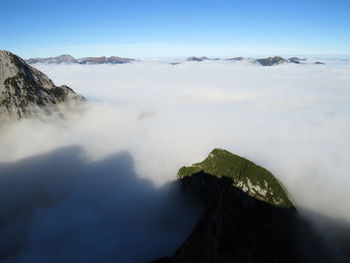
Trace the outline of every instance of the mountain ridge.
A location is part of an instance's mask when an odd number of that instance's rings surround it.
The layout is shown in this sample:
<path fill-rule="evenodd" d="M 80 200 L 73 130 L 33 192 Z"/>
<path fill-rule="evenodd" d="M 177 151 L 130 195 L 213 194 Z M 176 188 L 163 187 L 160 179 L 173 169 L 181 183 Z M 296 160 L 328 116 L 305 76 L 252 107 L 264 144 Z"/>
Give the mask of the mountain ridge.
<path fill-rule="evenodd" d="M 29 64 L 43 63 L 44 64 L 123 64 L 133 62 L 137 60 L 130 58 L 126 58 L 115 56 L 108 57 L 104 56 L 98 57 L 91 57 L 75 58 L 72 56 L 68 54 L 65 54 L 54 57 L 42 58 L 30 58 L 25 60 Z"/>
<path fill-rule="evenodd" d="M 52 80 L 48 78 L 45 74 L 27 64 L 23 59 L 8 51 L 0 50 L 0 115 L 1 119 L 10 119 L 14 118 L 19 119 L 34 114 L 35 110 L 34 108 L 44 108 L 48 106 L 52 106 L 52 109 L 58 110 L 58 105 L 68 102 L 81 102 L 85 100 L 83 97 L 75 93 L 72 89 L 65 85 L 56 86 Z"/>

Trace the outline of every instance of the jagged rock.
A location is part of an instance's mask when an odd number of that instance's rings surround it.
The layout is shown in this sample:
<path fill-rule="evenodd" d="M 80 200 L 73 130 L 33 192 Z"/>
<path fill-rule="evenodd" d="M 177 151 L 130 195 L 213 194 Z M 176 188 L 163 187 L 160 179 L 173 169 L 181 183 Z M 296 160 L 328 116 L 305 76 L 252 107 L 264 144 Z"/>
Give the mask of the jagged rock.
<path fill-rule="evenodd" d="M 56 109 L 56 105 L 71 101 L 78 102 L 85 100 L 82 96 L 78 95 L 71 89 L 65 85 L 59 86 L 55 86 L 53 82 L 45 74 L 30 66 L 21 58 L 7 51 L 0 51 L 0 119 L 16 118 L 19 119 L 27 115 L 31 115 L 36 108 L 43 108 L 47 106 L 51 106 Z"/>
<path fill-rule="evenodd" d="M 257 59 L 254 61 L 264 66 L 271 66 L 278 65 L 284 63 L 288 63 L 288 61 L 283 58 L 278 56 L 273 56 L 275 57 L 270 57 L 262 59 Z"/>

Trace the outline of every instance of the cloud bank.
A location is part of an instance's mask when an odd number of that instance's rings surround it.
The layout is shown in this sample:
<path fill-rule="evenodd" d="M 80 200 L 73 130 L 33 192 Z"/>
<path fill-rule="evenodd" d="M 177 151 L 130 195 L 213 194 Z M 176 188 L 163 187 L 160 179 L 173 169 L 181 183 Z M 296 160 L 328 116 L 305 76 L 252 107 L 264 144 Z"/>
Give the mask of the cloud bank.
<path fill-rule="evenodd" d="M 324 65 L 297 65 L 289 64 L 272 67 L 266 67 L 237 62 L 220 62 L 184 63 L 175 66 L 155 61 L 121 65 L 36 65 L 58 85 L 67 84 L 90 101 L 81 111 L 72 113 L 64 120 L 47 121 L 28 119 L 2 129 L 0 141 L 0 160 L 4 165 L 20 163 L 36 156 L 74 145 L 80 148 L 71 158 L 79 163 L 85 160 L 85 164 L 77 167 L 74 163 L 61 173 L 78 170 L 78 174 L 85 174 L 89 183 L 73 193 L 82 194 L 71 203 L 69 198 L 56 204 L 52 212 L 38 211 L 34 214 L 38 219 L 33 220 L 35 232 L 32 240 L 48 240 L 41 236 L 48 232 L 40 218 L 54 218 L 44 222 L 53 222 L 58 214 L 70 214 L 67 210 L 82 209 L 79 198 L 98 198 L 106 185 L 99 186 L 99 179 L 90 176 L 90 165 L 108 160 L 112 156 L 127 152 L 132 160 L 133 177 L 135 181 L 146 180 L 151 186 L 142 189 L 148 194 L 131 194 L 128 198 L 139 198 L 163 190 L 164 184 L 175 179 L 177 171 L 181 166 L 200 161 L 215 147 L 220 147 L 245 157 L 270 170 L 286 187 L 297 206 L 309 209 L 325 215 L 350 222 L 350 204 L 345 200 L 350 200 L 349 184 L 350 152 L 350 62 L 333 60 Z M 125 187 L 138 188 L 133 184 L 126 184 L 115 184 L 100 196 L 118 198 L 114 193 Z M 120 205 L 109 201 L 106 209 L 101 212 L 102 222 L 111 215 L 111 207 Z M 100 174 L 118 174 L 118 168 L 109 169 L 107 173 L 101 168 Z M 186 218 L 179 219 L 188 222 L 188 232 L 194 221 L 195 216 Z M 26 257 L 31 258 L 36 247 L 26 250 Z M 91 211 L 96 211 L 95 207 L 85 209 L 89 221 Z M 163 206 L 157 204 L 155 210 L 163 212 Z M 146 200 L 152 203 L 158 200 L 157 196 Z M 175 243 L 186 235 L 182 234 L 172 245 L 175 250 Z M 91 240 L 91 236 L 78 236 Z M 81 215 L 85 211 L 80 211 L 74 215 Z M 69 187 L 77 187 L 73 182 Z M 97 190 L 92 187 L 96 182 Z M 89 191 L 97 192 L 90 195 Z M 79 229 L 83 232 L 84 225 Z M 96 201 L 99 205 L 104 202 Z M 86 227 L 90 226 L 87 220 Z"/>

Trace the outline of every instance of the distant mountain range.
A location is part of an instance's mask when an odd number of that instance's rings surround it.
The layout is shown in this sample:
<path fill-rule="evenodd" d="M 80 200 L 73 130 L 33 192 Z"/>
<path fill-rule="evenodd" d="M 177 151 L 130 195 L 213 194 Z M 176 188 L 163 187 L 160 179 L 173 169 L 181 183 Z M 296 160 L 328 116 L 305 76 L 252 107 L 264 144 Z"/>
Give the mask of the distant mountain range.
<path fill-rule="evenodd" d="M 206 57 L 190 57 L 186 59 L 186 61 L 191 62 L 213 61 L 221 60 L 230 61 L 243 61 L 245 60 L 250 62 L 259 64 L 263 66 L 273 66 L 285 63 L 303 64 L 302 63 L 307 60 L 303 58 L 294 57 L 288 58 L 290 59 L 285 59 L 282 57 L 278 56 L 274 56 L 274 57 L 263 58 L 259 59 L 247 58 L 241 57 L 225 58 L 227 59 L 213 58 L 213 59 Z M 314 64 L 323 64 L 325 63 L 317 62 Z"/>
<path fill-rule="evenodd" d="M 86 57 L 77 59 L 70 55 L 65 54 L 56 57 L 42 58 L 32 58 L 25 60 L 28 64 L 44 63 L 42 64 L 86 64 L 90 65 L 103 64 L 124 64 L 139 61 L 132 58 L 125 58 L 116 56 L 106 57 L 105 56 L 99 57 Z M 183 61 L 179 61 L 170 63 L 172 65 L 177 65 L 183 62 L 193 62 L 216 61 L 247 61 L 247 62 L 259 64 L 263 66 L 272 66 L 289 63 L 296 64 L 301 64 L 306 63 L 307 59 L 297 57 L 293 57 L 286 59 L 282 57 L 278 56 L 257 59 L 251 58 L 238 57 L 226 58 L 209 58 L 205 56 L 199 57 L 193 56 L 189 57 Z M 321 65 L 326 64 L 318 61 L 313 64 Z"/>
<path fill-rule="evenodd" d="M 86 57 L 77 59 L 70 55 L 66 54 L 55 57 L 43 58 L 31 58 L 26 60 L 27 63 L 30 64 L 42 63 L 47 64 L 123 64 L 132 62 L 136 61 L 135 59 L 119 57 L 115 56 L 107 57 L 104 56 L 100 57 Z"/>

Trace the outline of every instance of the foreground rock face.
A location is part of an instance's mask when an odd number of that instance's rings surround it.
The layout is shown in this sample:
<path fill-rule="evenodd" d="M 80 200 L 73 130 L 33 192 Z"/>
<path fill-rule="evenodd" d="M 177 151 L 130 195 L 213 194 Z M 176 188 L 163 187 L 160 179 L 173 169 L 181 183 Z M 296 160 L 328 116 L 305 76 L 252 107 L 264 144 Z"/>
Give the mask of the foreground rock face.
<path fill-rule="evenodd" d="M 80 102 L 85 100 L 82 96 L 76 94 L 73 90 L 66 86 L 55 86 L 53 82 L 45 74 L 30 66 L 21 58 L 7 51 L 0 51 L 0 120 L 8 118 L 15 118 L 19 119 L 27 115 L 30 115 L 33 108 L 42 108 L 46 106 L 52 106 L 54 107 L 59 104 L 70 101 Z"/>
<path fill-rule="evenodd" d="M 204 208 L 202 216 L 189 236 L 171 257 L 163 257 L 151 263 L 191 263 L 195 262 L 208 263 L 222 263 L 231 262 L 250 263 L 257 262 L 261 263 L 282 262 L 290 263 L 299 262 L 328 262 L 329 258 L 325 252 L 323 244 L 314 234 L 309 225 L 302 220 L 294 206 L 287 196 L 282 187 L 270 172 L 241 157 L 220 149 L 215 149 L 204 161 L 189 167 L 182 167 L 178 173 L 184 192 L 195 197 Z M 273 196 L 279 196 L 278 199 L 269 199 L 266 194 L 262 199 L 259 192 L 251 191 L 266 181 L 262 185 Z M 247 184 L 247 178 L 252 184 Z M 245 186 L 251 186 L 247 190 Z"/>
<path fill-rule="evenodd" d="M 203 263 L 236 262 L 297 262 L 293 250 L 286 240 L 289 240 L 290 232 L 290 221 L 296 214 L 295 208 L 278 208 L 261 201 L 255 199 L 249 196 L 239 189 L 233 186 L 232 179 L 225 177 L 220 178 L 201 172 L 182 179 L 183 188 L 197 196 L 205 209 L 201 219 L 198 222 L 193 231 L 184 243 L 178 248 L 173 257 L 159 260 L 159 262 L 172 262 L 176 263 L 199 262 Z"/>

